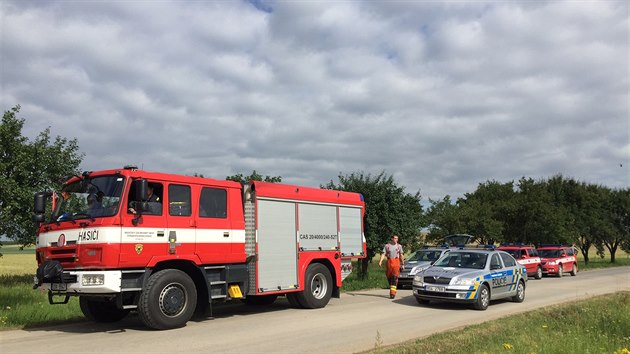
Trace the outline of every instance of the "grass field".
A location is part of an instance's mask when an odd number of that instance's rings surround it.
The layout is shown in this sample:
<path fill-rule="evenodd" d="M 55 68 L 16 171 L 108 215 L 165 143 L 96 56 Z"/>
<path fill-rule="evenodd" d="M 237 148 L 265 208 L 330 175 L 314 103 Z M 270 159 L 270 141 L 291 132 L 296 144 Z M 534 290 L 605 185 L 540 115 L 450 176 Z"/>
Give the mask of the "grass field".
<path fill-rule="evenodd" d="M 605 353 L 630 354 L 630 293 L 623 292 L 598 297 L 573 303 L 554 306 L 526 313 L 467 327 L 463 329 L 433 335 L 423 339 L 414 340 L 390 347 L 381 348 L 375 343 L 376 348 L 369 353 L 519 353 Z"/>

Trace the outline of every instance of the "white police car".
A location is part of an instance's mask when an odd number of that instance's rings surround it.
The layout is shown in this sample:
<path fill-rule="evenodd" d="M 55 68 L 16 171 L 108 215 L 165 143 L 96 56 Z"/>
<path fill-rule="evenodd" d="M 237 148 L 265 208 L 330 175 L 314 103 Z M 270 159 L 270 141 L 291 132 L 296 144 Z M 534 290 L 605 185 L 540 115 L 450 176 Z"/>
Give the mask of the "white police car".
<path fill-rule="evenodd" d="M 415 252 L 410 256 L 405 259 L 404 267 L 400 272 L 398 280 L 398 287 L 401 288 L 407 287 L 411 288 L 414 276 L 419 272 L 425 270 L 446 253 L 450 251 L 450 249 L 446 247 L 426 247 Z"/>
<path fill-rule="evenodd" d="M 416 274 L 413 281 L 413 293 L 419 303 L 425 304 L 432 300 L 467 303 L 472 304 L 477 310 L 485 310 L 493 299 L 510 298 L 516 302 L 524 301 L 527 276 L 525 268 L 521 265 L 508 253 L 493 249 L 472 249 L 464 248 L 448 252 L 430 267 L 423 271 Z"/>

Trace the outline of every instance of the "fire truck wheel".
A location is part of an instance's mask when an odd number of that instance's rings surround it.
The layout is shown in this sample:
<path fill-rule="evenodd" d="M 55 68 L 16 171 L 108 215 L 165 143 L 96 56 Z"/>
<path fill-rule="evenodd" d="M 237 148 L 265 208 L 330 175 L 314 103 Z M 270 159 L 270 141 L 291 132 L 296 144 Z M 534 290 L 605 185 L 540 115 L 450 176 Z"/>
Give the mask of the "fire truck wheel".
<path fill-rule="evenodd" d="M 248 305 L 262 306 L 266 305 L 270 305 L 274 303 L 278 296 L 278 295 L 273 294 L 275 295 L 267 295 L 249 296 L 243 299 L 243 302 Z"/>
<path fill-rule="evenodd" d="M 475 309 L 480 310 L 485 310 L 488 308 L 490 301 L 490 292 L 488 288 L 485 284 L 481 284 L 478 290 L 477 298 L 474 304 L 473 304 Z"/>
<path fill-rule="evenodd" d="M 289 303 L 293 308 L 303 308 L 303 307 L 300 303 L 297 297 L 298 293 L 288 293 L 286 296 Z"/>
<path fill-rule="evenodd" d="M 312 309 L 325 307 L 331 298 L 333 287 L 331 274 L 327 267 L 318 263 L 313 263 L 307 267 L 305 278 L 305 286 L 304 291 L 298 293 L 297 298 L 298 302 L 305 308 Z"/>
<path fill-rule="evenodd" d="M 543 275 L 542 269 L 539 265 L 539 268 L 538 266 L 535 274 L 534 277 L 536 279 L 541 279 Z"/>
<path fill-rule="evenodd" d="M 115 303 L 106 299 L 102 299 L 92 298 L 84 296 L 80 296 L 79 301 L 81 311 L 87 319 L 95 322 L 108 323 L 120 321 L 127 316 L 130 310 L 126 309 L 118 309 Z"/>
<path fill-rule="evenodd" d="M 140 318 L 146 326 L 155 329 L 167 329 L 176 328 L 184 326 L 191 317 L 194 312 L 197 300 L 197 293 L 194 283 L 188 275 L 180 270 L 172 269 L 166 269 L 153 274 L 149 278 L 146 288 L 141 293 L 138 305 L 138 312 Z"/>

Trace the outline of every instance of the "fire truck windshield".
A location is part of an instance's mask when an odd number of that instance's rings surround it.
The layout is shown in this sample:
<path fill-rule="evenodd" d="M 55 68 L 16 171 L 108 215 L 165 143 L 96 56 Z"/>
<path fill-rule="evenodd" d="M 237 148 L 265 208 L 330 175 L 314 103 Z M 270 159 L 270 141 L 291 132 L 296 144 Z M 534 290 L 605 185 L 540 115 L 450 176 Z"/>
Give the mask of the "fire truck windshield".
<path fill-rule="evenodd" d="M 53 222 L 59 222 L 68 220 L 87 219 L 93 219 L 101 217 L 106 217 L 115 215 L 118 211 L 124 185 L 124 177 L 117 175 L 110 176 L 100 176 L 92 178 L 86 178 L 71 183 L 64 186 L 60 193 L 56 194 L 56 206 L 51 218 Z"/>

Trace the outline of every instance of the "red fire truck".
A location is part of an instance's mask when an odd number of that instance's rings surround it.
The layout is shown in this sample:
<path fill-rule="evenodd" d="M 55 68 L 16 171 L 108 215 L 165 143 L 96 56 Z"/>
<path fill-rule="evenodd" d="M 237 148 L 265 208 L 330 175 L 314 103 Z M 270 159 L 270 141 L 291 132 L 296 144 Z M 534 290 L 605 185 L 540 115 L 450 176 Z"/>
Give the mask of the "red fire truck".
<path fill-rule="evenodd" d="M 183 327 L 196 310 L 211 314 L 213 303 L 237 299 L 254 304 L 270 304 L 280 295 L 286 296 L 292 307 L 313 309 L 326 306 L 332 296 L 339 297 L 342 281 L 352 270 L 351 259 L 365 257 L 366 251 L 363 230 L 364 201 L 362 194 L 261 182 L 240 183 L 229 181 L 142 171 L 131 166 L 120 169 L 84 173 L 69 179 L 60 191 L 35 193 L 35 221 L 39 224 L 36 255 L 38 263 L 35 288 L 46 289 L 50 304 L 67 303 L 71 296 L 78 296 L 82 312 L 88 319 L 99 322 L 114 322 L 122 319 L 131 311 L 137 311 L 145 326 L 156 329 Z"/>

